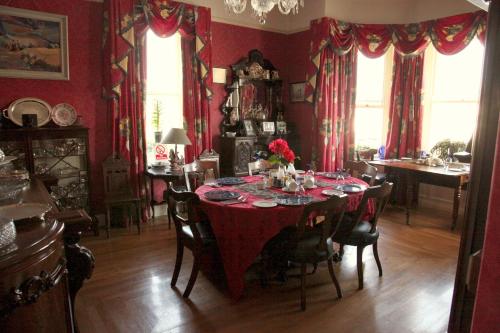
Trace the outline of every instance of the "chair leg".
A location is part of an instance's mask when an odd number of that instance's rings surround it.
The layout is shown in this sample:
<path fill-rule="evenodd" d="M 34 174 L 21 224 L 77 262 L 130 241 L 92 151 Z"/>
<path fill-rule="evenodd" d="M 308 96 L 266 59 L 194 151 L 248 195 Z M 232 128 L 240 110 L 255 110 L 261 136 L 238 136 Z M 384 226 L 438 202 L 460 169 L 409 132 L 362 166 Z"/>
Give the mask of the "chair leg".
<path fill-rule="evenodd" d="M 171 285 L 173 288 L 176 284 L 180 271 L 182 263 L 183 257 L 184 246 L 181 241 L 177 240 L 177 252 L 175 266 L 173 274 L 171 281 Z"/>
<path fill-rule="evenodd" d="M 200 267 L 200 259 L 198 255 L 195 255 L 191 274 L 186 288 L 183 295 L 184 298 L 188 298 L 191 292 L 197 277 Z"/>
<path fill-rule="evenodd" d="M 357 260 L 358 280 L 358 289 L 361 290 L 363 289 L 363 262 L 362 258 L 364 247 L 365 246 L 358 246 L 357 249 Z"/>
<path fill-rule="evenodd" d="M 301 266 L 301 310 L 304 311 L 306 310 L 306 279 L 307 267 L 305 263 L 302 263 Z"/>
<path fill-rule="evenodd" d="M 138 234 L 140 235 L 141 233 L 141 214 L 140 203 L 137 203 L 135 204 L 136 212 Z"/>
<path fill-rule="evenodd" d="M 111 216 L 110 207 L 108 206 L 106 206 L 106 231 L 107 239 L 111 238 L 110 237 L 110 224 Z"/>
<path fill-rule="evenodd" d="M 131 220 L 132 218 L 131 209 L 131 205 L 129 204 L 126 205 L 128 218 L 127 221 L 127 230 L 130 231 Z"/>
<path fill-rule="evenodd" d="M 373 245 L 373 252 L 378 268 L 379 272 L 379 276 L 382 276 L 383 274 L 383 272 L 381 264 L 378 253 L 378 245 L 377 247 L 378 242 L 375 242 Z"/>
<path fill-rule="evenodd" d="M 167 211 L 168 227 L 169 231 L 171 228 L 171 214 L 169 210 L 168 209 L 167 207 Z"/>
<path fill-rule="evenodd" d="M 342 298 L 343 295 L 342 294 L 341 288 L 335 274 L 333 266 L 333 260 L 329 259 L 328 262 L 328 267 L 331 278 L 336 288 L 338 298 Z"/>

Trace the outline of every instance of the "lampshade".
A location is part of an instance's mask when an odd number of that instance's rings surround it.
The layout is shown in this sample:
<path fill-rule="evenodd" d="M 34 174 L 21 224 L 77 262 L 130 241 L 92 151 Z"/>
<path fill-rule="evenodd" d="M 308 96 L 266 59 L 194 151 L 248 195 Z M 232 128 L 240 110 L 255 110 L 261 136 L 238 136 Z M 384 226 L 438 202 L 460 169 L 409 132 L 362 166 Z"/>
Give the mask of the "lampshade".
<path fill-rule="evenodd" d="M 187 145 L 191 145 L 191 142 L 187 135 L 185 130 L 180 128 L 171 128 L 170 130 L 163 139 L 162 138 L 161 144 L 174 144 Z"/>

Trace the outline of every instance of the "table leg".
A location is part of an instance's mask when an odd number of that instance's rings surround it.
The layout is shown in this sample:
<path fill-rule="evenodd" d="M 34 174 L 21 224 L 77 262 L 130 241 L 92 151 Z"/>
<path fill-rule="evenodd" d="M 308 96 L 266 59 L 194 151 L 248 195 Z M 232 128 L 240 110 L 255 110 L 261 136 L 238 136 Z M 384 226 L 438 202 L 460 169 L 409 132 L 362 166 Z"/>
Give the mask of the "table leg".
<path fill-rule="evenodd" d="M 154 223 L 155 217 L 154 200 L 154 180 L 151 176 L 150 178 L 150 187 L 151 197 L 150 206 L 152 210 L 152 219 Z"/>
<path fill-rule="evenodd" d="M 412 204 L 413 198 L 413 179 L 410 172 L 408 170 L 406 173 L 406 201 L 406 224 L 410 226 L 410 209 Z"/>
<path fill-rule="evenodd" d="M 461 195 L 462 185 L 460 184 L 455 188 L 454 195 L 453 209 L 452 218 L 452 224 L 451 229 L 454 230 L 456 226 L 458 218 L 458 214 L 459 210 Z"/>

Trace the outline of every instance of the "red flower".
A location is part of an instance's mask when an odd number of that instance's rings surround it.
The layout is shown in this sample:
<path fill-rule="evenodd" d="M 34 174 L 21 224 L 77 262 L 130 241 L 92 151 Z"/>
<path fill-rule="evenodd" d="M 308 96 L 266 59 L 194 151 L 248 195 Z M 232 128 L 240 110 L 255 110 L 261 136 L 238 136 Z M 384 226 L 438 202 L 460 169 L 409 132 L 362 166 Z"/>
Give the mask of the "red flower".
<path fill-rule="evenodd" d="M 289 163 L 293 163 L 295 159 L 296 158 L 294 152 L 290 149 L 288 149 L 284 151 L 283 156 Z"/>
<path fill-rule="evenodd" d="M 289 149 L 288 143 L 285 140 L 281 139 L 276 139 L 270 143 L 268 147 L 271 152 L 275 154 L 282 154 Z"/>

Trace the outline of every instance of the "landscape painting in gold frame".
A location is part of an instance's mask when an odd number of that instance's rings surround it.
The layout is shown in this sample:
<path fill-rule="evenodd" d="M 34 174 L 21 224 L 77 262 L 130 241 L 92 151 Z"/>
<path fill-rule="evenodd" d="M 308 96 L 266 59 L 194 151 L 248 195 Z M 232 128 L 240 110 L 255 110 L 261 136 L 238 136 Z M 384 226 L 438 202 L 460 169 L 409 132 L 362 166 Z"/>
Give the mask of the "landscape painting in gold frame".
<path fill-rule="evenodd" d="M 49 13 L 16 8 L 4 6 L 0 6 L 0 76 L 7 77 L 38 79 L 69 80 L 68 48 L 67 27 L 68 21 L 67 16 Z"/>

